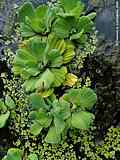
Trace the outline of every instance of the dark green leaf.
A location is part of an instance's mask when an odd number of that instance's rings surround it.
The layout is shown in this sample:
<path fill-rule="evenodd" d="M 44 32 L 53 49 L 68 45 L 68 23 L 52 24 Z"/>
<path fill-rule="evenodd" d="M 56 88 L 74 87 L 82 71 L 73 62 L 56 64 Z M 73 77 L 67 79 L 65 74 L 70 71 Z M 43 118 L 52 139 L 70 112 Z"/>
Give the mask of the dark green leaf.
<path fill-rule="evenodd" d="M 34 8 L 32 4 L 33 3 L 28 2 L 26 4 L 25 2 L 19 10 L 19 21 L 21 22 L 25 22 L 25 17 L 27 17 L 32 18 L 34 15 Z"/>

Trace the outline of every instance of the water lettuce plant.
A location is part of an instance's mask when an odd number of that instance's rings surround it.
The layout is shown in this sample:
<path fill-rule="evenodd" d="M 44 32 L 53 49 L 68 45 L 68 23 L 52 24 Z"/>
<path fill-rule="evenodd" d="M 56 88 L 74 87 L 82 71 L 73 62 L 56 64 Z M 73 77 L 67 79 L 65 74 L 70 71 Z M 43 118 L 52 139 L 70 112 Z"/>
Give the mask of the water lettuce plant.
<path fill-rule="evenodd" d="M 21 33 L 22 37 L 26 38 L 34 36 L 38 34 L 42 35 L 43 36 L 47 35 L 51 32 L 55 33 L 57 37 L 64 39 L 77 40 L 79 43 L 86 40 L 87 36 L 86 33 L 89 33 L 92 29 L 94 23 L 92 21 L 96 15 L 97 14 L 93 12 L 92 14 L 88 15 L 87 16 L 83 15 L 84 7 L 83 3 L 78 0 L 69 0 L 71 1 L 65 0 L 58 0 L 58 5 L 52 8 L 46 5 L 41 5 L 36 8 L 35 9 L 31 3 L 26 3 L 20 8 L 18 16 L 19 16 L 20 26 Z"/>
<path fill-rule="evenodd" d="M 48 143 L 59 143 L 63 140 L 68 129 L 73 128 L 82 129 L 86 129 L 90 127 L 92 123 L 95 115 L 89 112 L 92 108 L 93 106 L 96 102 L 96 95 L 92 89 L 83 87 L 85 88 L 78 89 L 74 89 L 68 90 L 68 92 L 58 99 L 57 99 L 55 95 L 53 95 L 50 97 L 46 99 L 42 98 L 42 97 L 35 93 L 30 96 L 30 100 L 32 105 L 32 110 L 29 115 L 32 123 L 30 129 L 32 134 L 35 136 L 39 135 L 43 129 L 47 129 L 48 131 L 45 140 Z"/>
<path fill-rule="evenodd" d="M 52 93 L 54 87 L 59 87 L 65 80 L 68 73 L 67 68 L 64 64 L 69 63 L 74 56 L 75 55 L 74 46 L 71 42 L 66 42 L 63 38 L 62 40 L 55 37 L 55 35 L 49 35 L 47 42 L 41 42 L 40 38 L 39 37 L 35 37 L 28 40 L 24 42 L 26 45 L 18 50 L 14 61 L 14 65 L 13 70 L 16 75 L 20 74 L 23 79 L 25 79 L 25 81 L 24 86 L 27 92 L 31 92 L 35 90 L 39 91 L 40 92 L 48 90 L 47 94 L 48 93 Z M 69 79 L 72 78 L 76 79 L 78 77 L 69 76 Z"/>

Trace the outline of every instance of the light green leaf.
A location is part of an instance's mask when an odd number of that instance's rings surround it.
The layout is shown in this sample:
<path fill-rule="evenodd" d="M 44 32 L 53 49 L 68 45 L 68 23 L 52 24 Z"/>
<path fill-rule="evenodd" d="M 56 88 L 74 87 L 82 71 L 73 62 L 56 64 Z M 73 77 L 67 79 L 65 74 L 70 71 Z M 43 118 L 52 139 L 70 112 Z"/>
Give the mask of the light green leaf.
<path fill-rule="evenodd" d="M 5 126 L 8 119 L 10 115 L 10 112 L 8 110 L 7 113 L 3 114 L 0 114 L 0 128 L 3 128 Z"/>
<path fill-rule="evenodd" d="M 83 111 L 80 112 L 76 113 L 74 113 L 72 114 L 71 123 L 72 127 L 74 127 L 80 129 L 86 129 L 90 128 L 94 118 L 94 115 L 91 113 Z"/>
<path fill-rule="evenodd" d="M 36 83 L 38 80 L 38 78 L 29 78 L 31 79 L 26 80 L 23 85 L 23 87 L 24 87 L 26 92 L 33 92 L 36 88 Z"/>
<path fill-rule="evenodd" d="M 60 143 L 61 139 L 61 135 L 57 133 L 56 129 L 53 125 L 52 128 L 51 126 L 45 139 L 45 141 L 48 143 L 55 144 Z"/>
<path fill-rule="evenodd" d="M 79 106 L 83 109 L 90 109 L 88 110 L 92 109 L 93 106 L 96 102 L 97 97 L 93 90 L 89 88 L 84 87 L 81 89 L 71 89 L 67 92 L 69 93 L 64 94 L 64 99 L 69 102 L 76 105 L 77 106 Z"/>
<path fill-rule="evenodd" d="M 61 119 L 65 120 L 71 116 L 70 105 L 70 103 L 69 103 L 63 99 L 58 100 L 60 101 L 56 100 L 54 100 L 53 103 L 53 107 L 54 115 L 60 117 L 61 117 Z"/>
<path fill-rule="evenodd" d="M 15 103 L 11 97 L 7 95 L 5 98 L 5 104 L 7 105 L 8 109 L 14 109 L 16 107 Z"/>
<path fill-rule="evenodd" d="M 28 42 L 28 48 L 32 55 L 36 57 L 37 59 L 38 57 L 38 61 L 43 58 L 43 54 L 46 46 L 46 43 L 41 42 L 41 39 L 38 37 L 33 37 L 35 38 L 31 38 Z"/>
<path fill-rule="evenodd" d="M 54 81 L 54 75 L 49 69 L 45 69 L 47 70 L 42 74 L 40 78 L 37 82 L 36 84 L 36 88 L 39 90 L 45 89 L 49 89 L 53 83 Z"/>
<path fill-rule="evenodd" d="M 36 34 L 30 26 L 24 23 L 20 23 L 20 32 L 22 37 L 26 38 L 34 36 Z"/>
<path fill-rule="evenodd" d="M 48 54 L 48 59 L 51 67 L 60 67 L 61 66 L 63 62 L 63 58 L 60 54 L 60 52 L 56 49 L 52 49 Z"/>
<path fill-rule="evenodd" d="M 67 68 L 66 67 L 62 67 L 59 69 L 51 69 L 51 70 L 54 75 L 54 82 L 53 86 L 55 87 L 59 87 L 65 80 L 65 77 L 67 73 Z"/>
<path fill-rule="evenodd" d="M 85 108 L 89 110 L 92 109 L 94 104 L 96 103 L 97 97 L 95 93 L 92 89 L 84 87 L 80 90 L 79 97 L 80 95 L 79 99 L 80 97 L 79 105 L 83 108 Z"/>
<path fill-rule="evenodd" d="M 65 123 L 63 119 L 59 116 L 60 117 L 56 116 L 54 118 L 54 122 L 56 130 L 57 133 L 60 134 L 64 131 L 65 127 Z"/>
<path fill-rule="evenodd" d="M 66 19 L 68 18 L 56 18 L 58 19 L 54 22 L 53 27 L 53 31 L 56 35 L 57 37 L 62 38 L 68 38 L 72 28 L 71 25 L 70 25 L 68 20 Z"/>
<path fill-rule="evenodd" d="M 38 158 L 37 154 L 32 153 L 28 155 L 28 160 L 38 160 Z"/>
<path fill-rule="evenodd" d="M 51 125 L 52 119 L 51 117 L 47 115 L 47 113 L 41 110 L 39 110 L 37 114 L 37 119 L 40 124 L 45 128 L 47 128 Z"/>
<path fill-rule="evenodd" d="M 7 155 L 2 159 L 5 160 L 22 160 L 22 151 L 18 149 L 12 148 L 10 150 L 9 148 Z"/>
<path fill-rule="evenodd" d="M 71 16 L 79 17 L 84 9 L 84 7 L 83 3 L 78 0 L 68 0 L 70 1 L 66 0 L 60 0 L 61 3 L 63 8 L 64 8 L 64 12 L 66 13 L 60 14 L 60 15 L 64 17 Z"/>
<path fill-rule="evenodd" d="M 35 136 L 39 135 L 43 128 L 38 121 L 34 121 L 34 122 L 31 126 L 30 130 L 31 134 L 33 134 Z"/>

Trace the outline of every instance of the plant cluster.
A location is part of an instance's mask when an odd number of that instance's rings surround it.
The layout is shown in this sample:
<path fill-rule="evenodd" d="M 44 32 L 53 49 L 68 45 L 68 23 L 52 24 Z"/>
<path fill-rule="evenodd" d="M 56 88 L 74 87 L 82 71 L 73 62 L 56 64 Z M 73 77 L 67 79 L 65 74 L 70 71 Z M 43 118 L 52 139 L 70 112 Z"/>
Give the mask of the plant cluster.
<path fill-rule="evenodd" d="M 15 133 L 20 135 L 21 140 L 17 140 L 15 144 L 19 149 L 12 148 L 8 150 L 8 154 L 2 159 L 7 160 L 20 160 L 24 157 L 29 160 L 37 160 L 41 157 L 49 159 L 47 155 L 42 155 L 43 150 L 47 150 L 44 146 L 45 144 L 50 148 L 60 149 L 60 147 L 65 145 L 64 150 L 70 145 L 66 145 L 65 141 L 69 135 L 71 130 L 77 129 L 87 129 L 91 127 L 94 119 L 94 115 L 91 111 L 96 101 L 96 95 L 93 90 L 85 86 L 81 88 L 80 83 L 76 74 L 72 72 L 72 70 L 70 66 L 74 59 L 81 54 L 79 51 L 81 46 L 85 47 L 87 41 L 89 41 L 90 34 L 93 30 L 93 20 L 96 14 L 92 13 L 88 15 L 84 15 L 84 5 L 78 0 L 59 0 L 56 4 L 51 7 L 47 5 L 41 5 L 36 8 L 29 2 L 24 4 L 19 10 L 18 15 L 22 40 L 20 43 L 13 62 L 11 63 L 14 76 L 16 76 L 15 80 L 10 82 L 10 89 L 7 93 L 12 93 L 13 100 L 10 96 L 6 96 L 5 101 L 5 105 L 10 106 L 9 112 L 16 111 L 13 119 L 16 130 Z M 23 93 L 21 89 L 17 91 L 18 95 L 16 93 L 15 84 L 11 85 L 16 81 L 16 79 L 20 79 L 21 88 L 23 87 L 25 92 Z M 75 159 L 75 153 L 72 144 L 71 147 L 66 154 L 67 158 L 71 155 L 71 159 Z M 35 145 L 39 148 L 39 152 L 32 142 L 33 148 L 29 145 L 31 145 L 29 138 L 35 141 Z M 12 108 L 13 102 L 17 109 Z M 4 122 L 4 126 L 9 116 L 8 115 Z M 60 154 L 64 154 L 62 150 Z M 7 111 L 1 111 L 5 113 Z M 4 82 L 8 84 L 9 82 Z M 12 126 L 9 127 L 12 129 Z M 21 130 L 21 133 L 18 132 Z"/>

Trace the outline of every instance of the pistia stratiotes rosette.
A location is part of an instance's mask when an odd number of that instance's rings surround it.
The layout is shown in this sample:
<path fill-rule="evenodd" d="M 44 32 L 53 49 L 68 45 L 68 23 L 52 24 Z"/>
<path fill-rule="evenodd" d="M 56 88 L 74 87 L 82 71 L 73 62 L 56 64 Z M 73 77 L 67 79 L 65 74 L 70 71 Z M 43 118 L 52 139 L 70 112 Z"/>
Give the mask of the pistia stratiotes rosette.
<path fill-rule="evenodd" d="M 65 81 L 68 73 L 67 68 L 65 64 L 70 62 L 74 56 L 75 55 L 74 46 L 70 41 L 66 41 L 63 39 L 59 39 L 57 38 L 53 35 L 49 35 L 47 42 L 41 42 L 40 38 L 38 37 L 34 37 L 24 42 L 25 45 L 22 48 L 18 49 L 17 54 L 14 60 L 14 64 L 13 68 L 15 76 L 16 75 L 21 75 L 21 77 L 26 80 L 25 81 L 24 86 L 27 92 L 32 92 L 36 90 L 42 95 L 44 96 L 48 96 L 53 92 L 54 88 L 54 87 L 58 87 L 62 85 Z M 74 84 L 76 82 L 77 78 L 78 77 L 71 77 L 76 80 L 72 83 Z M 64 84 L 67 85 L 67 82 Z M 70 74 L 69 77 L 70 79 Z"/>
<path fill-rule="evenodd" d="M 54 32 L 57 37 L 64 39 L 69 39 L 73 41 L 77 41 L 78 43 L 82 43 L 86 41 L 88 36 L 86 34 L 91 32 L 94 25 L 92 19 L 94 19 L 96 15 L 96 13 L 94 12 L 88 15 L 84 15 L 84 7 L 83 3 L 78 0 L 58 0 L 58 5 L 53 7 L 52 8 L 46 5 L 41 5 L 36 8 L 35 9 L 31 3 L 26 3 L 20 8 L 19 13 L 20 28 L 21 34 L 23 38 L 28 38 L 39 34 L 39 35 L 43 36 L 47 35 L 52 32 Z"/>
<path fill-rule="evenodd" d="M 68 132 L 70 128 L 85 129 L 86 129 L 90 128 L 94 118 L 94 114 L 90 113 L 89 111 L 91 110 L 93 106 L 96 102 L 96 95 L 92 89 L 83 87 L 85 88 L 77 89 L 72 89 L 67 92 L 59 99 L 57 99 L 55 95 L 50 96 L 50 97 L 45 99 L 37 94 L 32 94 L 31 93 L 30 100 L 32 106 L 32 110 L 30 113 L 30 117 L 32 124 L 31 122 L 30 132 L 35 136 L 39 135 L 43 129 L 47 129 L 48 131 L 45 140 L 48 143 L 61 143 L 64 139 L 67 132 Z"/>

